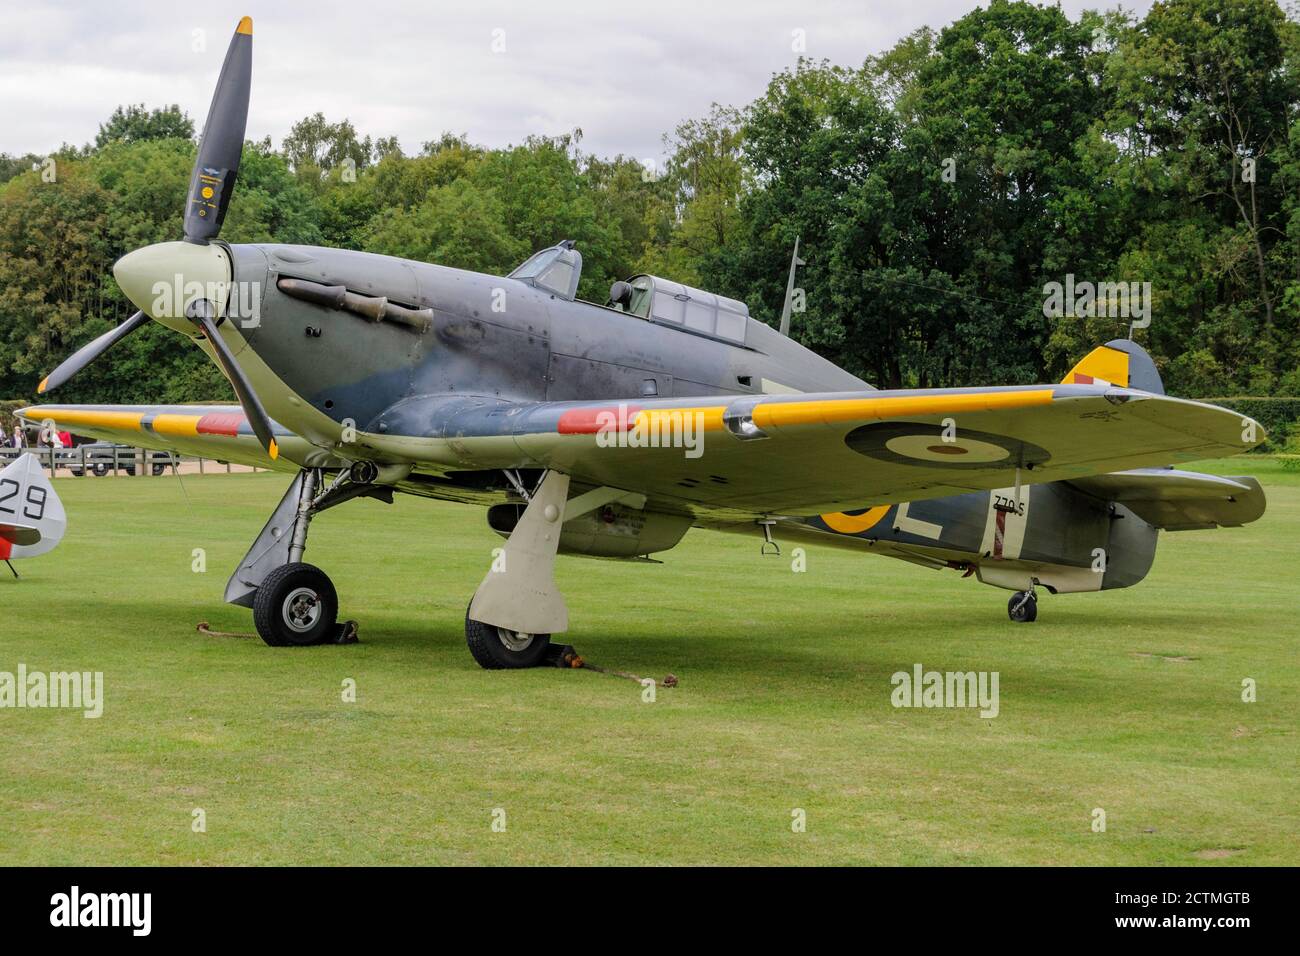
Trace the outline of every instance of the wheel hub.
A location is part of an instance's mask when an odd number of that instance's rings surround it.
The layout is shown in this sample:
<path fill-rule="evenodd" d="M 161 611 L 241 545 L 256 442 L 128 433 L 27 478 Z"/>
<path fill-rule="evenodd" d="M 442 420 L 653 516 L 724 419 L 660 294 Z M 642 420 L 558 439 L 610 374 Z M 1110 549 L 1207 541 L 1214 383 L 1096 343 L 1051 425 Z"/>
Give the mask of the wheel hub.
<path fill-rule="evenodd" d="M 285 599 L 282 606 L 282 617 L 287 627 L 298 633 L 304 633 L 311 630 L 320 619 L 322 611 L 322 603 L 316 591 L 306 587 L 299 587 L 291 592 Z"/>
<path fill-rule="evenodd" d="M 519 632 L 500 627 L 496 627 L 497 635 L 502 644 L 512 652 L 520 652 L 526 650 L 532 643 L 534 639 L 534 634 Z"/>

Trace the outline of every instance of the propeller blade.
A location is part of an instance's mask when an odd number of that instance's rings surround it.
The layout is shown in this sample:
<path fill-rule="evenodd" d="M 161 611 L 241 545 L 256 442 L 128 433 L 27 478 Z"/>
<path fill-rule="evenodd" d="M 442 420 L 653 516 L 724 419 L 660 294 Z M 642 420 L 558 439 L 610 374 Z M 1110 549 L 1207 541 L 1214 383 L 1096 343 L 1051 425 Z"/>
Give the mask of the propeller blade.
<path fill-rule="evenodd" d="M 228 49 L 209 110 L 191 178 L 187 205 L 184 216 L 184 236 L 187 241 L 203 244 L 217 235 L 223 222 L 236 181 L 244 139 L 251 84 L 252 22 L 249 17 L 242 17 Z"/>
<path fill-rule="evenodd" d="M 217 325 L 212 316 L 212 305 L 207 299 L 198 299 L 187 308 L 187 316 L 199 326 L 214 349 L 222 367 L 233 386 L 241 406 L 249 423 L 262 446 L 273 460 L 278 459 L 278 445 L 273 435 L 269 417 L 226 343 L 218 331 Z"/>
<path fill-rule="evenodd" d="M 42 380 L 37 389 L 37 394 L 45 394 L 62 385 L 117 342 L 151 320 L 142 311 L 138 311 L 124 323 L 96 338 L 79 349 Z"/>

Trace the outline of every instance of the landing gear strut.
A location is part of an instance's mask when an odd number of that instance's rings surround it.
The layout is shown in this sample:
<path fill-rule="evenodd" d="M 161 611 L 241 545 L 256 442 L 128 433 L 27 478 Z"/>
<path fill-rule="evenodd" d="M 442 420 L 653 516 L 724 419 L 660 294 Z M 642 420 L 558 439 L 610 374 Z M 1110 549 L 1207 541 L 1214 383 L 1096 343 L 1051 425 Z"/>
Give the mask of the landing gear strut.
<path fill-rule="evenodd" d="M 1008 605 L 1008 613 L 1011 621 L 1021 623 L 1028 623 L 1036 620 L 1037 612 L 1037 603 L 1035 591 L 1031 589 L 1017 592 L 1010 598 Z"/>
<path fill-rule="evenodd" d="M 302 469 L 228 583 L 225 595 L 226 602 L 252 608 L 257 632 L 268 646 L 303 646 L 332 642 L 345 643 L 355 639 L 349 626 L 338 624 L 338 597 L 330 578 L 320 569 L 303 561 L 310 523 L 317 513 L 357 497 L 368 496 L 392 503 L 392 489 L 351 480 L 347 471 L 338 473 L 323 491 L 325 475 L 320 469 Z"/>
<path fill-rule="evenodd" d="M 554 568 L 561 528 L 566 516 L 573 517 L 574 508 L 567 504 L 569 476 L 549 470 L 531 496 L 519 487 L 528 504 L 499 556 L 477 589 L 466 614 L 466 638 L 471 654 L 483 668 L 494 669 L 532 667 L 542 663 L 551 635 L 568 629 L 567 607 L 554 582 Z"/>

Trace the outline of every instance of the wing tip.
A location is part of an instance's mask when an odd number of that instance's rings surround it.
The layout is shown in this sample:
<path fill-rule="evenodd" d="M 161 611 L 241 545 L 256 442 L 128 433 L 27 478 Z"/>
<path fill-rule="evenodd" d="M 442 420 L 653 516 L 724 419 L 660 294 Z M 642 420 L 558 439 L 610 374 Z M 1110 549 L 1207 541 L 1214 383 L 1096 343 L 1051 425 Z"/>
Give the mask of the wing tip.
<path fill-rule="evenodd" d="M 253 31 L 252 28 L 252 19 L 248 16 L 243 16 L 240 20 L 237 27 L 236 33 L 239 34 L 251 36 Z"/>

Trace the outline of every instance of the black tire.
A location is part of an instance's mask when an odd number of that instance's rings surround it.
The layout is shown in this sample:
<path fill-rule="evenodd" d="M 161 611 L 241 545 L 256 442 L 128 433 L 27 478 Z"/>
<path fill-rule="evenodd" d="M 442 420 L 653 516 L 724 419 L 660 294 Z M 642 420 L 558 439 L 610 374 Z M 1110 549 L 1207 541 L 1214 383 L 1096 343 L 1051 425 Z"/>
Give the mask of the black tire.
<path fill-rule="evenodd" d="M 109 472 L 109 465 L 102 463 L 96 463 L 91 466 L 91 472 L 97 477 L 104 477 Z"/>
<path fill-rule="evenodd" d="M 254 622 L 258 633 L 269 646 L 307 646 L 321 643 L 334 635 L 338 611 L 337 593 L 328 576 L 312 564 L 292 563 L 277 568 L 267 575 L 255 593 L 253 610 Z"/>
<path fill-rule="evenodd" d="M 155 463 L 152 467 L 152 475 L 156 477 L 165 473 L 167 467 L 165 464 Z"/>
<path fill-rule="evenodd" d="M 1016 592 L 1010 599 L 1008 603 L 1008 613 L 1011 620 L 1018 623 L 1030 623 L 1036 620 L 1037 612 L 1037 604 L 1036 597 L 1033 593 L 1029 593 L 1026 598 L 1026 592 Z"/>
<path fill-rule="evenodd" d="M 467 612 L 465 622 L 466 639 L 470 651 L 476 662 L 485 669 L 514 669 L 538 666 L 547 652 L 550 640 L 550 634 L 525 635 L 471 619 Z"/>

